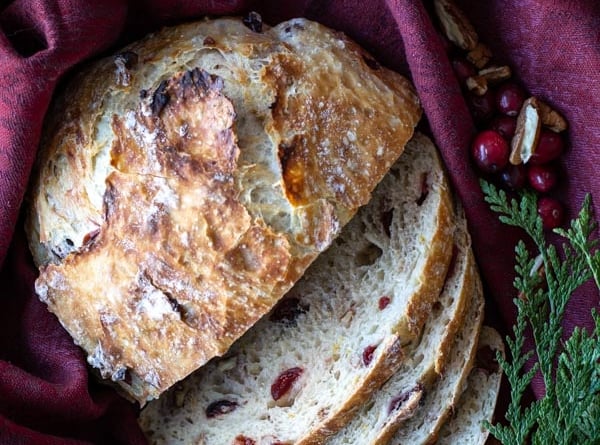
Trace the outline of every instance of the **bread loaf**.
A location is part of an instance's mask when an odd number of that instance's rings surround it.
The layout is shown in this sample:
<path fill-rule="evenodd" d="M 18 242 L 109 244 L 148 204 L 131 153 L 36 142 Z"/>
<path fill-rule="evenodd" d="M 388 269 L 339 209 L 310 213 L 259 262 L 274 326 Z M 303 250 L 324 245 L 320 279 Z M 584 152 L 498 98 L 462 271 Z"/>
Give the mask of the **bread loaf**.
<path fill-rule="evenodd" d="M 346 227 L 327 252 L 321 255 L 275 309 L 235 343 L 225 358 L 212 361 L 159 399 L 147 405 L 141 413 L 140 423 L 152 444 L 215 444 L 249 443 L 320 444 L 348 421 L 354 412 L 407 358 L 402 348 L 418 337 L 423 323 L 440 293 L 451 258 L 455 223 L 449 191 L 442 165 L 431 141 L 421 135 L 415 135 L 399 160 L 380 184 L 371 200 Z"/>
<path fill-rule="evenodd" d="M 238 17 L 209 20 L 164 29 L 84 69 L 69 82 L 49 111 L 32 186 L 26 228 L 34 260 L 41 270 L 35 290 L 87 354 L 89 363 L 142 405 L 214 357 L 220 355 L 283 296 L 320 252 L 326 249 L 359 207 L 367 203 L 373 189 L 401 153 L 420 116 L 419 102 L 409 81 L 373 62 L 369 55 L 346 37 L 308 20 L 298 18 L 269 29 L 254 18 L 245 24 Z"/>

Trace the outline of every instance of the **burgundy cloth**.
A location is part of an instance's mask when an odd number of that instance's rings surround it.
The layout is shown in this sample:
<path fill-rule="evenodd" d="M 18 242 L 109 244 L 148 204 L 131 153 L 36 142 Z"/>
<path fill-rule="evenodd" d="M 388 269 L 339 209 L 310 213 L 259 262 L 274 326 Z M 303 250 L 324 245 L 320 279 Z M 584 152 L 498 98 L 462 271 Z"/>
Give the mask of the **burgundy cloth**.
<path fill-rule="evenodd" d="M 419 92 L 431 132 L 439 146 L 456 190 L 465 204 L 477 259 L 485 282 L 489 321 L 506 333 L 513 322 L 513 248 L 519 233 L 499 224 L 483 202 L 476 177 L 468 160 L 468 146 L 474 127 L 429 13 L 432 5 L 414 0 L 304 0 L 284 5 L 275 0 L 155 0 L 151 1 L 17 0 L 0 9 L 0 265 L 0 444 L 80 444 L 84 443 L 131 444 L 145 443 L 135 423 L 136 407 L 118 397 L 111 389 L 97 384 L 88 375 L 84 355 L 32 292 L 35 273 L 23 234 L 20 208 L 37 146 L 44 114 L 60 77 L 78 63 L 116 47 L 162 25 L 212 14 L 241 13 L 255 8 L 270 22 L 303 15 L 348 33 L 375 54 L 384 64 L 411 77 Z M 600 177 L 595 174 L 600 161 L 600 24 L 600 2 L 593 0 L 570 1 L 550 0 L 466 0 L 459 2 L 497 59 L 510 64 L 527 89 L 562 110 L 570 122 L 569 149 L 561 161 L 564 172 L 559 193 L 573 216 L 586 192 L 592 192 L 596 211 L 600 216 Z M 567 332 L 575 325 L 591 326 L 590 308 L 598 305 L 598 294 L 593 286 L 586 286 L 570 304 L 564 325 Z M 540 394 L 541 386 L 534 383 L 534 394 Z"/>

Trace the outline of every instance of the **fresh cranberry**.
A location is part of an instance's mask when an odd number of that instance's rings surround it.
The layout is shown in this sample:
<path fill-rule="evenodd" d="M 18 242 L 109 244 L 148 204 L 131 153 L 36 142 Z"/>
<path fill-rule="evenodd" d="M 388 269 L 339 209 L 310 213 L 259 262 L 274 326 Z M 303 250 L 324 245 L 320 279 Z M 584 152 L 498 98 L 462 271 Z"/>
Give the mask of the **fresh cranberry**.
<path fill-rule="evenodd" d="M 517 116 L 522 106 L 525 99 L 525 94 L 521 87 L 512 82 L 508 82 L 499 86 L 499 87 L 496 93 L 496 107 L 499 112 L 509 116 Z"/>
<path fill-rule="evenodd" d="M 520 190 L 525 187 L 527 180 L 526 167 L 522 164 L 516 165 L 508 164 L 506 168 L 500 172 L 500 180 L 505 187 L 509 190 L 514 191 Z"/>
<path fill-rule="evenodd" d="M 467 78 L 476 75 L 476 70 L 474 66 L 466 59 L 462 57 L 457 57 L 452 60 L 452 67 L 456 76 L 459 81 L 460 85 L 465 85 Z"/>
<path fill-rule="evenodd" d="M 294 383 L 300 376 L 303 372 L 303 369 L 299 367 L 293 367 L 282 372 L 271 386 L 271 394 L 273 399 L 277 401 L 287 393 L 290 389 Z"/>
<path fill-rule="evenodd" d="M 558 179 L 557 168 L 552 164 L 544 164 L 542 165 L 530 165 L 527 171 L 529 183 L 534 190 L 543 193 L 550 191 L 556 184 Z"/>
<path fill-rule="evenodd" d="M 484 130 L 476 136 L 472 144 L 472 156 L 476 164 L 481 171 L 489 173 L 494 173 L 503 169 L 508 163 L 510 151 L 507 141 L 497 132 L 492 130 Z"/>
<path fill-rule="evenodd" d="M 484 95 L 480 96 L 471 93 L 467 93 L 467 101 L 473 118 L 476 123 L 480 124 L 488 120 L 493 116 L 495 109 L 495 98 L 494 93 L 489 89 Z"/>
<path fill-rule="evenodd" d="M 503 115 L 495 117 L 490 124 L 489 128 L 499 133 L 502 137 L 508 141 L 512 140 L 516 130 L 517 120 L 513 117 Z"/>
<path fill-rule="evenodd" d="M 539 138 L 537 145 L 529 161 L 533 164 L 543 164 L 556 159 L 560 156 L 564 148 L 564 141 L 560 135 L 550 130 L 542 129 Z"/>
<path fill-rule="evenodd" d="M 537 211 L 541 218 L 542 219 L 543 227 L 547 229 L 552 229 L 558 227 L 562 224 L 564 211 L 562 206 L 559 201 L 553 198 L 549 197 L 543 197 L 539 199 Z"/>

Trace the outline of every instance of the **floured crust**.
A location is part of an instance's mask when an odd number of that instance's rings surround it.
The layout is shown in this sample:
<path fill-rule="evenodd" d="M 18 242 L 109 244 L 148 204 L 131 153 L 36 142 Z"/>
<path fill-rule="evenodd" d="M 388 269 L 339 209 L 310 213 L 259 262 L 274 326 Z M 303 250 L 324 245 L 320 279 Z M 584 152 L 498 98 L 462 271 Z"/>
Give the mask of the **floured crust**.
<path fill-rule="evenodd" d="M 223 354 L 234 340 L 274 305 L 370 196 L 372 190 L 402 151 L 420 115 L 418 100 L 408 80 L 370 62 L 369 56 L 344 36 L 300 18 L 256 34 L 236 19 L 226 18 L 168 28 L 124 49 L 116 56 L 99 61 L 74 78 L 49 113 L 32 190 L 27 229 L 31 249 L 41 272 L 35 289 L 87 354 L 90 363 L 141 403 L 156 396 L 213 357 Z"/>

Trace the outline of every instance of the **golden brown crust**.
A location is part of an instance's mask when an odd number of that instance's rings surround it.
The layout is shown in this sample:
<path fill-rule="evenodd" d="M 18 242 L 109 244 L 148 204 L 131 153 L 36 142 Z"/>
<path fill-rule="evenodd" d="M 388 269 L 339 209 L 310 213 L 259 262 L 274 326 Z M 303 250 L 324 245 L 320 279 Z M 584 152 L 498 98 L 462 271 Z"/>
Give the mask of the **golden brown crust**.
<path fill-rule="evenodd" d="M 289 289 L 356 211 L 402 151 L 420 115 L 418 100 L 408 81 L 384 68 L 370 69 L 360 49 L 344 37 L 308 20 L 291 21 L 292 33 L 284 25 L 258 34 L 245 27 L 239 19 L 218 19 L 169 28 L 132 45 L 113 57 L 99 61 L 74 78 L 50 111 L 31 194 L 32 205 L 26 226 L 31 247 L 41 273 L 36 285 L 39 294 L 89 356 L 89 362 L 143 404 L 215 356 L 220 355 Z"/>
<path fill-rule="evenodd" d="M 407 309 L 409 323 L 407 332 L 400 331 L 399 335 L 403 338 L 413 339 L 418 337 L 435 301 L 439 295 L 439 291 L 443 286 L 452 256 L 455 226 L 455 219 L 453 211 L 452 197 L 447 187 L 443 187 L 440 192 L 440 206 L 438 217 L 441 222 L 427 249 L 431 252 L 428 256 L 429 260 L 422 275 L 424 282 L 420 289 L 420 295 L 416 298 L 412 298 Z"/>

